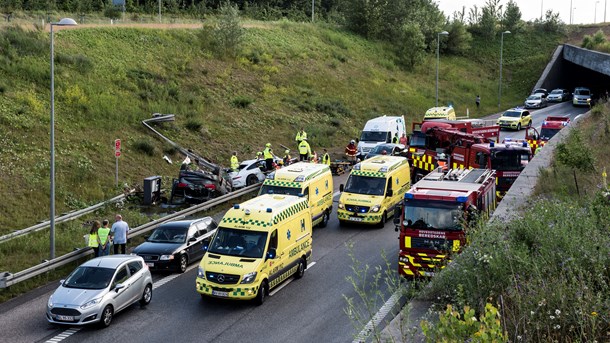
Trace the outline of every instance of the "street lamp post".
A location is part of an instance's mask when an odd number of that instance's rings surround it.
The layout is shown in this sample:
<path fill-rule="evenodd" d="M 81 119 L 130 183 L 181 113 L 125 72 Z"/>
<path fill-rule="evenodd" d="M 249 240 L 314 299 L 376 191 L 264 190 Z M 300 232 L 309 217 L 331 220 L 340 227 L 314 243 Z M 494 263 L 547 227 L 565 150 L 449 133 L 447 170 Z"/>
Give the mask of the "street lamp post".
<path fill-rule="evenodd" d="M 501 33 L 501 39 L 500 58 L 500 65 L 499 82 L 499 86 L 498 105 L 498 109 L 502 108 L 501 107 L 502 86 L 502 74 L 503 54 L 503 38 L 504 34 L 509 34 L 512 32 L 508 31 L 505 31 Z"/>
<path fill-rule="evenodd" d="M 50 72 L 51 76 L 50 83 L 51 81 L 50 88 L 51 95 L 50 102 L 50 259 L 55 258 L 55 161 L 54 138 L 54 51 L 53 30 L 53 26 L 73 26 L 77 25 L 76 21 L 70 18 L 64 18 L 55 23 L 50 22 Z"/>
<path fill-rule="evenodd" d="M 450 34 L 446 31 L 442 31 L 437 34 L 437 57 L 436 76 L 436 99 L 435 106 L 438 107 L 438 94 L 439 74 L 440 52 L 440 36 L 442 35 L 446 35 Z"/>
<path fill-rule="evenodd" d="M 314 22 L 314 18 L 315 6 L 315 0 L 312 0 L 311 18 L 312 23 Z"/>
<path fill-rule="evenodd" d="M 598 1 L 595 2 L 594 18 L 594 23 L 596 23 L 596 18 L 597 8 L 597 4 L 600 2 Z"/>
<path fill-rule="evenodd" d="M 572 19 L 573 11 L 572 2 L 574 1 L 570 0 L 570 24 L 574 23 L 573 22 L 573 17 Z"/>

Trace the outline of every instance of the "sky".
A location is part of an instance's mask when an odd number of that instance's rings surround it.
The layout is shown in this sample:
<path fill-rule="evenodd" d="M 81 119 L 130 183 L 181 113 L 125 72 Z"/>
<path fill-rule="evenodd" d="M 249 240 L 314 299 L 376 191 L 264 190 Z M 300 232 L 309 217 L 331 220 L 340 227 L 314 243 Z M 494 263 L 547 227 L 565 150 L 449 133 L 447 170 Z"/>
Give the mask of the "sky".
<path fill-rule="evenodd" d="M 549 10 L 560 14 L 560 18 L 565 24 L 570 24 L 570 7 L 572 7 L 572 24 L 588 24 L 604 22 L 604 8 L 606 7 L 606 21 L 610 21 L 610 8 L 607 8 L 610 4 L 610 0 L 514 0 L 521 11 L 523 20 L 528 21 L 540 18 L 541 14 Z M 451 16 L 456 11 L 461 11 L 464 5 L 466 8 L 466 17 L 467 19 L 469 10 L 475 5 L 480 8 L 485 6 L 486 0 L 434 0 L 438 4 L 440 10 L 444 12 L 446 16 Z M 508 0 L 501 0 L 499 3 L 505 6 Z"/>

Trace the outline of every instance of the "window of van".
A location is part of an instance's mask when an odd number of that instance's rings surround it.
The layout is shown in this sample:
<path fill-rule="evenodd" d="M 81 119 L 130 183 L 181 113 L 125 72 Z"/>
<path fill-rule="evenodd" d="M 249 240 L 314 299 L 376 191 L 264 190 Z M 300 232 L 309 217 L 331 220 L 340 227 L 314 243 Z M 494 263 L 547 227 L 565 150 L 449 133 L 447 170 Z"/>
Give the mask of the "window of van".
<path fill-rule="evenodd" d="M 350 175 L 346 183 L 344 191 L 350 193 L 359 194 L 374 195 L 383 196 L 385 191 L 386 182 L 385 178 L 370 177 L 357 175 Z"/>
<path fill-rule="evenodd" d="M 275 194 L 292 195 L 297 196 L 301 193 L 301 189 L 299 188 L 287 187 L 278 186 L 266 185 L 262 185 L 261 189 L 259 194 Z"/>

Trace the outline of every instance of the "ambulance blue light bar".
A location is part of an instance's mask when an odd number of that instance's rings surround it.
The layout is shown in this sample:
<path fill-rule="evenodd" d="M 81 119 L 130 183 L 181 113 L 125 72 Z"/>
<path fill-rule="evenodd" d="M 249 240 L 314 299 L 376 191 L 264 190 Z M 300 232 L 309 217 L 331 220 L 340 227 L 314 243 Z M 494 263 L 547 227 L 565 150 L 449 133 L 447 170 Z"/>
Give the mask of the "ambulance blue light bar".
<path fill-rule="evenodd" d="M 459 203 L 466 203 L 468 199 L 468 197 L 464 196 L 458 196 L 456 200 Z"/>
<path fill-rule="evenodd" d="M 405 193 L 405 194 L 404 198 L 407 199 L 414 199 L 414 195 L 411 193 Z"/>

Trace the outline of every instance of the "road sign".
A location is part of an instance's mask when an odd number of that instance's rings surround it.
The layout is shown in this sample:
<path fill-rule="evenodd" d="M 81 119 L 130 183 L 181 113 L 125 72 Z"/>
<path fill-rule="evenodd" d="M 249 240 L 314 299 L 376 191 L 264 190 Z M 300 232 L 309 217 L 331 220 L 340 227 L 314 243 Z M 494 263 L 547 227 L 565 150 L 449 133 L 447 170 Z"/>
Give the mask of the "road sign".
<path fill-rule="evenodd" d="M 121 152 L 120 151 L 116 151 L 115 153 L 115 157 L 120 157 L 121 156 Z"/>
<path fill-rule="evenodd" d="M 121 141 L 120 139 L 116 139 L 115 142 L 115 153 L 118 152 L 120 152 L 121 148 Z"/>

